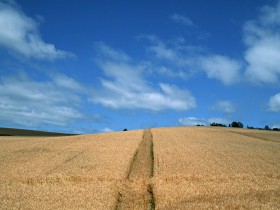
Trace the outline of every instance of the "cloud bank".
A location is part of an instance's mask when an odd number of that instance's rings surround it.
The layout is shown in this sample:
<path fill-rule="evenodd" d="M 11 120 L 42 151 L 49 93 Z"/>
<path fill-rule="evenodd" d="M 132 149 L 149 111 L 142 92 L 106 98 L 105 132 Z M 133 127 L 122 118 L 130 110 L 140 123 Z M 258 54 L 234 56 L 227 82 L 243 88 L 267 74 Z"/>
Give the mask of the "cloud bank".
<path fill-rule="evenodd" d="M 59 50 L 52 44 L 44 42 L 41 37 L 38 31 L 38 23 L 34 20 L 23 13 L 19 7 L 14 3 L 12 4 L 0 2 L 0 46 L 4 47 L 10 51 L 21 55 L 27 58 L 44 59 L 50 60 L 72 56 L 74 55 L 71 53 Z"/>
<path fill-rule="evenodd" d="M 241 65 L 238 61 L 229 58 L 225 56 L 217 55 L 211 55 L 209 56 L 200 57 L 199 59 L 198 66 L 206 73 L 208 78 L 220 80 L 224 85 L 231 85 L 239 81 Z"/>
<path fill-rule="evenodd" d="M 25 73 L 20 74 L 12 77 L 2 77 L 0 81 L 0 110 L 1 108 L 0 117 L 1 121 L 6 124 L 9 123 L 27 126 L 38 126 L 42 124 L 46 124 L 64 126 L 75 120 L 83 118 L 83 115 L 78 110 L 81 100 L 79 95 L 80 89 L 73 86 L 69 87 L 68 84 L 73 83 L 73 79 L 63 75 L 57 77 L 47 81 L 36 81 L 32 79 Z"/>
<path fill-rule="evenodd" d="M 268 111 L 275 112 L 280 112 L 280 93 L 279 93 L 271 97 L 270 98 L 268 104 Z"/>
<path fill-rule="evenodd" d="M 225 85 L 232 85 L 240 81 L 241 73 L 242 66 L 240 61 L 231 58 L 226 56 L 213 53 L 209 53 L 201 47 L 189 46 L 185 44 L 183 39 L 181 42 L 174 42 L 170 44 L 163 42 L 154 36 L 146 36 L 151 43 L 147 48 L 148 52 L 157 59 L 162 62 L 164 66 L 158 68 L 160 73 L 170 76 L 170 69 L 172 69 L 174 76 L 181 77 L 186 77 L 189 75 L 199 74 L 204 73 L 209 79 L 213 79 L 217 80 L 221 82 Z M 162 70 L 169 70 L 167 71 L 160 71 Z"/>
<path fill-rule="evenodd" d="M 204 125 L 206 126 L 210 124 L 215 122 L 216 123 L 224 124 L 226 125 L 230 123 L 230 121 L 224 118 L 220 118 L 218 117 L 206 119 L 204 118 L 188 117 L 184 117 L 186 118 L 180 118 L 178 121 L 180 125 L 187 126 Z"/>
<path fill-rule="evenodd" d="M 123 108 L 130 109 L 145 109 L 155 111 L 161 111 L 167 109 L 171 109 L 179 111 L 191 109 L 196 107 L 195 99 L 187 89 L 183 89 L 175 85 L 164 83 L 160 83 L 153 84 L 146 79 L 144 75 L 147 67 L 140 63 L 133 63 L 131 58 L 123 52 L 115 50 L 103 43 L 99 43 L 97 46 L 97 51 L 99 56 L 96 60 L 99 67 L 107 77 L 100 79 L 101 84 L 101 88 L 92 95 L 91 100 L 93 102 L 114 109 L 119 109 Z"/>
<path fill-rule="evenodd" d="M 248 21 L 244 25 L 244 41 L 247 47 L 245 54 L 245 59 L 247 63 L 246 71 L 245 73 L 249 80 L 255 83 L 266 84 L 275 84 L 279 82 L 280 66 L 280 4 L 280 0 L 275 7 L 269 6 L 265 6 L 261 9 L 261 13 L 259 17 L 255 20 Z"/>
<path fill-rule="evenodd" d="M 279 83 L 280 67 L 280 1 L 273 6 L 263 6 L 260 10 L 259 16 L 252 20 L 246 21 L 243 25 L 243 29 L 242 33 L 245 46 L 245 50 L 243 53 L 243 60 L 237 60 L 224 55 L 209 53 L 205 50 L 198 52 L 193 50 L 183 42 L 175 44 L 172 46 L 162 42 L 154 37 L 151 39 L 152 45 L 148 47 L 149 52 L 153 53 L 157 59 L 165 60 L 173 64 L 174 71 L 179 71 L 175 69 L 183 68 L 187 72 L 204 72 L 209 79 L 217 79 L 225 85 L 232 85 L 242 81 L 250 81 L 256 84 L 274 85 Z M 175 21 L 189 26 L 193 24 L 190 19 L 176 13 L 170 17 Z M 187 73 L 182 75 L 188 75 Z"/>

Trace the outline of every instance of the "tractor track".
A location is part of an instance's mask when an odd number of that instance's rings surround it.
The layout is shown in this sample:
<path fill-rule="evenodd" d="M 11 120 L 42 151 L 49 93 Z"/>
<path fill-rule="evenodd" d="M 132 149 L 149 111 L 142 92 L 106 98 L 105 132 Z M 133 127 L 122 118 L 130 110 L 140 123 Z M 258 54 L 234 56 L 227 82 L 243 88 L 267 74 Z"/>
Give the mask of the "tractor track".
<path fill-rule="evenodd" d="M 235 131 L 226 131 L 229 132 L 237 134 L 248 137 L 253 138 L 257 140 L 260 140 L 270 142 L 280 143 L 279 141 L 270 139 L 268 138 L 259 136 L 255 134 L 241 132 Z"/>
<path fill-rule="evenodd" d="M 129 209 L 147 209 L 154 210 L 156 205 L 153 190 L 153 186 L 150 182 L 150 178 L 152 178 L 154 174 L 154 160 L 153 141 L 153 137 L 150 129 L 143 130 L 143 135 L 142 140 L 139 146 L 136 150 L 132 159 L 128 172 L 127 176 L 123 183 L 120 187 L 115 207 L 116 210 Z"/>

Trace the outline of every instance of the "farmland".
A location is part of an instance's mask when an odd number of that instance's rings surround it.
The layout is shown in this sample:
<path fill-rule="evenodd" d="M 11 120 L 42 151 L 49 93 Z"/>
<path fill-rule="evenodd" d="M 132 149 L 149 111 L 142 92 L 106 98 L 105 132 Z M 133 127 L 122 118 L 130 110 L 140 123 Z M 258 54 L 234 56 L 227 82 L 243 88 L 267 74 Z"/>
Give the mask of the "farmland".
<path fill-rule="evenodd" d="M 278 133 L 261 131 L 249 131 L 241 129 L 203 128 L 169 128 L 164 130 L 158 129 L 153 129 L 155 157 L 155 181 L 157 202 L 159 209 L 183 209 L 187 207 L 191 209 L 196 208 L 222 208 L 226 209 L 247 208 L 280 209 L 280 137 Z"/>
<path fill-rule="evenodd" d="M 57 137 L 20 137 L 0 136 L 0 209 L 165 209 L 205 209 L 209 208 L 228 209 L 245 208 L 280 209 L 280 132 L 225 128 L 199 127 L 173 127 L 100 134 Z"/>

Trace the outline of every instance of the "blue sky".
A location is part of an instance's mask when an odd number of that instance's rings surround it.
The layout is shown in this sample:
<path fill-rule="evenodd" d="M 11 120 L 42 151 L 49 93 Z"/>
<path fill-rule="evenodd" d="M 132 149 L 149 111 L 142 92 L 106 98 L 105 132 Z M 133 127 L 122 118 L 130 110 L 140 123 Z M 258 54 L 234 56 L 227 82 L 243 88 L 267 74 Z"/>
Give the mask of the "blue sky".
<path fill-rule="evenodd" d="M 61 0 L 57 1 L 29 0 L 0 0 L 0 127 L 11 127 L 73 133 L 90 133 L 138 129 L 143 128 L 203 124 L 208 125 L 213 122 L 228 124 L 233 121 L 241 121 L 245 125 L 260 127 L 267 125 L 280 128 L 280 1 L 272 0 L 203 1 L 199 0 L 129 1 Z"/>

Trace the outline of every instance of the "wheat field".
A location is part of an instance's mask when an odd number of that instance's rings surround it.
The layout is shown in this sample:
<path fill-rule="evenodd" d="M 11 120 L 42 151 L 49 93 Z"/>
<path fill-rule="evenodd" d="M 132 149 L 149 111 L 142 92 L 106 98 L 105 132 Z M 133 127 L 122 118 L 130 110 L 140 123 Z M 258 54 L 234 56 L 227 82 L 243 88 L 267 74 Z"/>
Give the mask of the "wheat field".
<path fill-rule="evenodd" d="M 126 177 L 128 168 L 132 157 L 141 140 L 142 135 L 142 131 L 126 132 L 77 136 L 44 138 L 40 137 L 1 137 L 0 140 L 0 209 L 114 209 L 117 197 L 117 188 L 122 179 Z"/>
<path fill-rule="evenodd" d="M 235 209 L 280 209 L 280 137 L 279 133 L 266 131 L 250 131 L 242 129 L 218 128 L 205 128 L 198 127 L 194 128 L 179 128 L 153 129 L 155 158 L 155 178 L 157 205 L 159 209 Z"/>
<path fill-rule="evenodd" d="M 227 128 L 201 127 L 172 127 L 101 134 L 57 137 L 0 137 L 0 209 L 280 209 L 280 132 Z"/>

